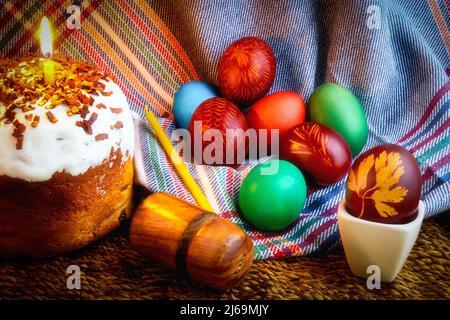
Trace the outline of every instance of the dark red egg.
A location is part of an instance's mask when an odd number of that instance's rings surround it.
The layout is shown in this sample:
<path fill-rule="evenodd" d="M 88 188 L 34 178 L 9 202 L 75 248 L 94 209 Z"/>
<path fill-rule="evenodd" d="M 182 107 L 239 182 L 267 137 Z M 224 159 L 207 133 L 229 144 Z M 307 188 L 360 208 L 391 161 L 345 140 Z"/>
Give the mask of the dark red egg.
<path fill-rule="evenodd" d="M 218 67 L 218 79 L 221 95 L 240 106 L 248 106 L 266 94 L 272 86 L 275 77 L 276 63 L 275 57 L 270 46 L 260 38 L 252 37 L 246 37 L 236 41 L 229 46 L 221 56 Z"/>
<path fill-rule="evenodd" d="M 245 133 L 248 127 L 246 119 L 238 107 L 231 102 L 223 98 L 210 98 L 202 103 L 194 112 L 190 120 L 189 129 L 192 141 L 193 153 L 196 163 L 202 164 L 235 166 L 243 162 L 247 156 L 248 148 L 248 144 L 245 138 Z"/>
<path fill-rule="evenodd" d="M 400 146 L 392 144 L 385 144 L 371 149 L 360 155 L 351 168 L 347 182 L 345 200 L 347 211 L 356 217 L 375 222 L 391 224 L 403 224 L 414 220 L 417 215 L 421 191 L 421 176 L 417 161 L 409 151 Z"/>
<path fill-rule="evenodd" d="M 281 159 L 287 160 L 293 163 L 302 171 L 310 175 L 316 183 L 324 185 L 335 183 L 344 177 L 350 168 L 352 156 L 348 145 L 342 137 L 335 131 L 321 124 L 306 122 L 298 125 L 290 129 L 285 135 L 281 143 L 280 154 Z"/>

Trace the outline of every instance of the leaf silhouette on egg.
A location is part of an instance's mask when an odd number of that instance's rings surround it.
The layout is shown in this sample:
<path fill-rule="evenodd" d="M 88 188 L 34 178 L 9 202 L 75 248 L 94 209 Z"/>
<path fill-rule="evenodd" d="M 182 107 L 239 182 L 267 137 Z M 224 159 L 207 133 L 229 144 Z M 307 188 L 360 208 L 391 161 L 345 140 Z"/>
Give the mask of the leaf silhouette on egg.
<path fill-rule="evenodd" d="M 407 194 L 408 190 L 406 188 L 398 186 L 400 178 L 404 173 L 404 169 L 401 156 L 396 152 L 389 152 L 383 151 L 375 158 L 373 154 L 364 159 L 357 168 L 352 168 L 349 174 L 348 184 L 348 188 L 358 194 L 362 200 L 362 204 L 359 219 L 364 215 L 365 200 L 369 199 L 373 200 L 377 211 L 380 216 L 385 217 L 394 216 L 398 214 L 397 210 L 389 204 L 401 202 Z M 375 169 L 375 184 L 371 187 L 367 189 L 367 181 L 368 175 L 371 169 Z"/>
<path fill-rule="evenodd" d="M 315 124 L 309 130 L 305 130 L 305 127 L 298 127 L 294 129 L 294 133 L 298 139 L 289 141 L 299 148 L 292 153 L 297 154 L 301 154 L 310 155 L 314 153 L 319 154 L 322 158 L 325 164 L 331 167 L 333 164 L 329 154 L 328 153 L 326 147 L 325 148 L 328 138 L 328 137 L 324 134 L 319 125 Z"/>

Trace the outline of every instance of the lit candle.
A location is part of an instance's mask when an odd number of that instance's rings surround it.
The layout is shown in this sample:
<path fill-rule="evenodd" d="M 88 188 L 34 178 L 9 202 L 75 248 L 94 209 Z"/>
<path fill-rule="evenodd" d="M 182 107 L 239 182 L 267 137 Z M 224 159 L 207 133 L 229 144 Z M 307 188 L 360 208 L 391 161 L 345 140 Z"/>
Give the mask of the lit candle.
<path fill-rule="evenodd" d="M 40 41 L 41 49 L 43 56 L 47 59 L 43 63 L 43 71 L 45 80 L 47 84 L 53 84 L 55 80 L 55 62 L 50 59 L 52 55 L 53 48 L 52 47 L 52 36 L 51 29 L 49 21 L 47 17 L 43 17 L 40 27 Z"/>

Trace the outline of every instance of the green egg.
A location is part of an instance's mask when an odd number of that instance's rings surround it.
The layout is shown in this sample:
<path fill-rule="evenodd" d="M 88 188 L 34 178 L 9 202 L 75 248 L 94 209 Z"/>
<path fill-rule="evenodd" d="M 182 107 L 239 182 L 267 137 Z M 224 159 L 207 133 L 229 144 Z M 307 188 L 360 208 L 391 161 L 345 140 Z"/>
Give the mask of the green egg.
<path fill-rule="evenodd" d="M 303 176 L 299 169 L 294 165 L 287 161 L 273 159 L 258 165 L 250 171 L 244 180 L 239 193 L 239 205 L 241 213 L 246 220 L 258 230 L 267 231 L 279 231 L 293 223 L 298 218 L 306 199 L 306 184 Z"/>
<path fill-rule="evenodd" d="M 368 126 L 366 116 L 364 111 L 355 95 L 340 85 L 332 83 L 328 83 L 318 86 L 310 98 L 309 113 L 311 121 L 325 125 L 337 131 L 345 139 L 354 155 L 358 154 L 362 149 L 366 142 L 368 134 Z"/>

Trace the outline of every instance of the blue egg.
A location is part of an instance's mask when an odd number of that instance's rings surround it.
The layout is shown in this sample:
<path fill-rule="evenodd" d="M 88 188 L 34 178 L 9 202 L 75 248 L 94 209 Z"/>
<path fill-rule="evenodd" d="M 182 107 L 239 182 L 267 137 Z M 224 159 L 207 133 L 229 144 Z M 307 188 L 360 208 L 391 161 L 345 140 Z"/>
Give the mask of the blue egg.
<path fill-rule="evenodd" d="M 220 96 L 217 88 L 205 82 L 197 81 L 192 81 L 184 84 L 178 89 L 174 97 L 173 104 L 173 110 L 174 116 L 177 126 L 183 128 L 188 129 L 189 124 L 192 116 L 194 112 L 201 103 L 210 98 L 216 97 Z"/>

